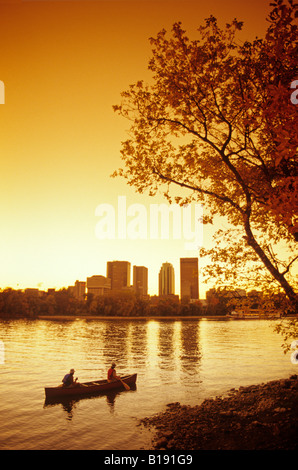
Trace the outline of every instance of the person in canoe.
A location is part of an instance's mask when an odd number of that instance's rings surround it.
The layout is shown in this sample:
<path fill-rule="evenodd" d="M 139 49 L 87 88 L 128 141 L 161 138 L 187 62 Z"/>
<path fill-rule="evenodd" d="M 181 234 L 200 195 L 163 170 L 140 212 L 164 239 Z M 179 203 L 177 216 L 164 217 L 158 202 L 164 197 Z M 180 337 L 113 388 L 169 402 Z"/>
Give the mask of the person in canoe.
<path fill-rule="evenodd" d="M 129 385 L 124 382 L 121 378 L 120 376 L 117 376 L 115 366 L 116 368 L 116 363 L 114 362 L 113 361 L 110 368 L 108 371 L 107 378 L 107 382 L 109 383 L 117 381 L 120 381 L 123 385 L 126 390 L 130 390 L 130 389 Z"/>
<path fill-rule="evenodd" d="M 109 383 L 112 382 L 119 380 L 120 380 L 120 377 L 117 376 L 115 366 L 116 368 L 116 363 L 114 362 L 112 362 L 111 366 L 108 371 L 107 378 L 107 379 Z"/>
<path fill-rule="evenodd" d="M 63 386 L 66 387 L 72 387 L 80 385 L 80 384 L 77 382 L 78 378 L 74 379 L 74 374 L 75 370 L 73 369 L 71 369 L 69 373 L 65 375 L 63 379 L 62 378 Z"/>

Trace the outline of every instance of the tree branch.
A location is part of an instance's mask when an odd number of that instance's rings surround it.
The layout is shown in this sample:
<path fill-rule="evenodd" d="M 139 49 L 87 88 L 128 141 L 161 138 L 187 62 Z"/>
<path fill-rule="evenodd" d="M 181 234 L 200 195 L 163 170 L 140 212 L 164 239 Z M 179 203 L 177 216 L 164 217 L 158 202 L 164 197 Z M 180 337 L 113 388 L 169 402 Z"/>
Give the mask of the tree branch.
<path fill-rule="evenodd" d="M 213 197 L 225 203 L 228 203 L 243 215 L 243 211 L 241 207 L 228 197 L 223 195 L 219 195 L 211 191 L 206 190 L 183 182 L 178 181 L 170 177 L 163 175 L 160 171 L 155 168 L 152 169 L 153 173 L 157 175 L 161 179 L 166 181 L 188 189 L 190 189 L 199 193 L 202 194 Z"/>
<path fill-rule="evenodd" d="M 284 275 L 289 272 L 290 268 L 291 265 L 298 259 L 298 255 L 294 258 L 293 258 L 286 268 L 284 272 L 280 273 L 283 275 Z"/>

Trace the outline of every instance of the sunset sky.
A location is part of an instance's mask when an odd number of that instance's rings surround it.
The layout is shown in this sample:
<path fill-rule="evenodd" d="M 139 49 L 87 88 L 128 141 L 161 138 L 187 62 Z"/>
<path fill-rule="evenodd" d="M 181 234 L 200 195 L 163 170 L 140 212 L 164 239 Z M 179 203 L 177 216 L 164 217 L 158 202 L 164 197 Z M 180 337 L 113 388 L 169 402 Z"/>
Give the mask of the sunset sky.
<path fill-rule="evenodd" d="M 244 21 L 242 39 L 251 39 L 263 35 L 267 27 L 266 18 L 270 10 L 269 0 L 213 0 L 209 1 L 167 0 L 99 0 L 95 1 L 45 0 L 0 0 L 0 80 L 5 84 L 5 104 L 0 106 L 0 153 L 1 157 L 0 190 L 1 197 L 0 254 L 0 288 L 11 287 L 16 288 L 37 287 L 41 289 L 66 287 L 95 274 L 106 275 L 106 262 L 114 260 L 128 260 L 133 265 L 147 266 L 149 271 L 149 294 L 158 294 L 158 273 L 162 263 L 167 261 L 174 265 L 176 276 L 176 294 L 180 293 L 179 258 L 197 256 L 199 251 L 186 249 L 184 237 L 174 241 L 170 230 L 169 239 L 150 238 L 150 205 L 165 202 L 161 197 L 153 198 L 138 194 L 120 178 L 113 179 L 109 176 L 121 166 L 120 152 L 121 144 L 127 137 L 129 122 L 114 113 L 112 106 L 121 102 L 120 93 L 139 80 L 151 80 L 147 67 L 151 52 L 149 38 L 156 35 L 162 28 L 170 30 L 174 22 L 181 21 L 190 38 L 196 38 L 196 29 L 212 13 L 222 26 L 234 18 Z M 99 218 L 95 209 L 103 203 L 114 209 L 118 225 L 118 201 L 125 201 L 127 209 L 133 204 L 139 204 L 147 215 L 148 238 L 144 239 L 119 238 L 117 231 L 114 239 L 99 239 L 96 229 Z M 212 244 L 211 231 L 206 229 L 201 245 L 208 247 Z M 205 290 L 211 287 L 200 282 L 200 297 L 204 298 Z M 126 222 L 132 221 L 132 215 L 127 215 Z"/>

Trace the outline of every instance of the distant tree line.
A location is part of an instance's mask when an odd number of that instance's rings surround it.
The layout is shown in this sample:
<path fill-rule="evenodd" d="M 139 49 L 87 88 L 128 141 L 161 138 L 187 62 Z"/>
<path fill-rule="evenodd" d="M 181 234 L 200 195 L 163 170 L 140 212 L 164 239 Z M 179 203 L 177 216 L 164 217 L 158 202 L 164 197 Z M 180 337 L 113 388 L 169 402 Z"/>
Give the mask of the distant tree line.
<path fill-rule="evenodd" d="M 49 315 L 69 316 L 73 315 L 104 316 L 108 317 L 117 316 L 123 317 L 170 316 L 220 316 L 225 315 L 235 309 L 245 307 L 263 309 L 264 312 L 277 309 L 285 315 L 290 312 L 290 304 L 283 293 L 273 296 L 269 296 L 259 293 L 238 297 L 232 290 L 214 288 L 207 298 L 207 302 L 204 306 L 201 301 L 191 302 L 186 298 L 179 301 L 177 296 L 160 297 L 156 296 L 144 298 L 131 291 L 112 291 L 100 296 L 95 296 L 91 293 L 86 294 L 85 298 L 79 300 L 66 288 L 48 292 L 36 291 L 28 289 L 24 291 L 7 288 L 0 292 L 0 318 L 8 319 L 13 318 L 37 318 L 38 316 Z"/>
<path fill-rule="evenodd" d="M 203 314 L 216 315 L 222 315 L 227 313 L 224 300 L 219 299 L 216 303 L 208 306 L 207 311 L 203 307 L 200 301 L 194 303 L 184 302 L 180 302 L 173 298 L 162 298 L 156 297 L 152 300 L 143 299 L 132 292 L 113 292 L 100 296 L 95 296 L 92 294 L 87 294 L 85 299 L 80 300 L 76 298 L 66 288 L 48 293 L 16 290 L 9 288 L 0 291 L 0 317 L 5 319 L 16 318 L 29 318 L 33 319 L 43 315 L 63 315 L 67 316 L 72 315 L 115 316 L 129 317 L 154 316 L 194 316 Z"/>
<path fill-rule="evenodd" d="M 62 289 L 49 294 L 44 292 L 36 293 L 29 292 L 8 288 L 0 291 L 0 318 L 35 318 L 40 315 L 67 315 L 76 314 L 82 302 L 77 301 L 68 291 L 67 289 Z"/>

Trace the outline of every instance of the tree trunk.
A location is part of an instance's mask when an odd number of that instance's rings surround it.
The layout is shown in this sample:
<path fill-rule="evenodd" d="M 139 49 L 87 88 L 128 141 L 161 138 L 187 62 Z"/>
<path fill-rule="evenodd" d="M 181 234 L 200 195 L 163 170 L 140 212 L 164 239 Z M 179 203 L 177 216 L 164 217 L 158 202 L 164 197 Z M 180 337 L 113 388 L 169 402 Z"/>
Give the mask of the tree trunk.
<path fill-rule="evenodd" d="M 247 237 L 247 241 L 248 245 L 252 247 L 263 263 L 268 270 L 277 281 L 283 289 L 287 296 L 294 310 L 294 314 L 298 314 L 298 296 L 293 289 L 286 279 L 284 274 L 280 273 L 279 271 L 272 263 L 256 240 L 252 232 L 250 225 L 249 217 L 246 217 L 244 221 L 244 226 Z"/>

